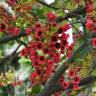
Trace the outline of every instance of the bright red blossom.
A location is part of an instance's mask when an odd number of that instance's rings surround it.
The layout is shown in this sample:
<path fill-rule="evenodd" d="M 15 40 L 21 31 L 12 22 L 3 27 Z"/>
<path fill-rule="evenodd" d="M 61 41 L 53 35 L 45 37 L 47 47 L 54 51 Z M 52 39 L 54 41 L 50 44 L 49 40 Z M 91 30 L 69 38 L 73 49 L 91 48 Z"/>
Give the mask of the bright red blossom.
<path fill-rule="evenodd" d="M 86 27 L 88 30 L 92 30 L 94 23 L 92 19 L 88 19 L 86 23 Z"/>
<path fill-rule="evenodd" d="M 30 29 L 32 28 L 26 28 L 25 31 L 27 35 L 30 35 L 32 30 Z"/>
<path fill-rule="evenodd" d="M 94 10 L 94 6 L 93 6 L 92 2 L 88 2 L 86 5 L 86 10 L 89 14 L 90 13 Z"/>
<path fill-rule="evenodd" d="M 68 75 L 70 77 L 74 77 L 76 73 L 75 72 L 74 70 L 69 70 Z"/>
<path fill-rule="evenodd" d="M 91 41 L 93 47 L 96 48 L 96 38 L 93 38 Z"/>
<path fill-rule="evenodd" d="M 47 14 L 49 20 L 52 21 L 56 19 L 56 15 L 54 13 L 50 12 Z"/>
<path fill-rule="evenodd" d="M 20 28 L 15 27 L 10 29 L 9 30 L 9 34 L 15 36 L 19 35 L 20 31 Z"/>
<path fill-rule="evenodd" d="M 35 34 L 35 36 L 37 39 L 41 39 L 44 35 L 42 31 L 43 30 L 37 30 Z"/>
<path fill-rule="evenodd" d="M 79 84 L 80 82 L 80 77 L 76 76 L 75 78 L 74 76 L 73 84 Z"/>
<path fill-rule="evenodd" d="M 78 90 L 79 88 L 80 87 L 76 84 L 73 85 L 73 90 Z"/>
<path fill-rule="evenodd" d="M 62 84 L 62 86 L 65 90 L 66 89 L 69 87 L 69 82 L 65 82 L 65 80 Z"/>

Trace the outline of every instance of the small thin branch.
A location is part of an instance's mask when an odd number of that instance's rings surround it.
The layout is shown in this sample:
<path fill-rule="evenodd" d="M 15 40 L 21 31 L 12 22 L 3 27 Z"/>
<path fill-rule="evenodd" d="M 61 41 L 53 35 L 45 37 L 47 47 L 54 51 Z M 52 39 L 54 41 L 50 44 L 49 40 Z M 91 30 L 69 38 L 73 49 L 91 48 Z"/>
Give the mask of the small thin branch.
<path fill-rule="evenodd" d="M 68 20 L 68 18 L 72 18 L 77 17 L 80 15 L 82 15 L 86 13 L 85 7 L 83 6 L 78 8 L 77 8 L 73 10 L 73 11 L 66 14 L 66 16 L 62 17 L 60 16 L 56 18 L 56 22 L 58 23 L 65 20 Z"/>
<path fill-rule="evenodd" d="M 10 41 L 15 40 L 21 37 L 26 36 L 27 36 L 25 32 L 20 32 L 20 34 L 16 36 L 8 35 L 6 35 L 1 38 L 0 39 L 0 44 L 6 43 Z"/>

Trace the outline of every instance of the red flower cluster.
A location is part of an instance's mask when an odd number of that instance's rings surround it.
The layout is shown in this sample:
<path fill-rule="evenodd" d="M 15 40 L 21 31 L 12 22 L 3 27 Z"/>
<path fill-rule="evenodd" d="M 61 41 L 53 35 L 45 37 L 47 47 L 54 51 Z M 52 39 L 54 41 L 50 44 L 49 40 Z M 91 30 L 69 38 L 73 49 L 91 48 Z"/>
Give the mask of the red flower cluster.
<path fill-rule="evenodd" d="M 86 26 L 86 27 L 88 30 L 92 30 L 93 28 L 94 23 L 92 19 L 87 19 Z"/>
<path fill-rule="evenodd" d="M 74 91 L 75 90 L 79 88 L 78 84 L 80 83 L 80 77 L 76 76 L 78 72 L 77 70 L 78 66 L 75 70 L 69 70 L 68 74 L 67 72 L 68 77 L 66 77 L 66 79 L 67 81 L 64 80 L 64 76 L 62 76 L 59 80 L 59 81 L 61 85 L 64 89 L 67 89 L 72 82 L 73 86 Z"/>
<path fill-rule="evenodd" d="M 32 31 L 31 28 L 26 28 L 25 31 L 28 36 L 30 35 Z"/>
<path fill-rule="evenodd" d="M 96 48 L 96 38 L 93 38 L 91 41 L 93 48 Z"/>
<path fill-rule="evenodd" d="M 46 15 L 48 16 L 48 20 L 53 21 L 56 19 L 56 15 L 54 13 L 50 12 Z"/>
<path fill-rule="evenodd" d="M 35 71 L 31 73 L 29 80 L 34 84 L 45 82 L 53 73 L 55 70 L 55 69 L 58 65 L 57 63 L 61 62 L 61 55 L 62 51 L 66 50 L 66 48 L 70 50 L 70 47 L 73 51 L 72 45 L 71 48 L 68 44 L 67 38 L 70 36 L 65 33 L 70 27 L 70 25 L 68 24 L 63 25 L 65 26 L 60 26 L 58 30 L 52 35 L 49 42 L 48 43 L 44 43 L 44 41 L 42 40 L 46 39 L 45 35 L 46 33 L 44 29 L 45 28 L 45 25 L 43 29 L 43 27 L 41 23 L 37 23 L 33 26 L 34 34 L 34 40 L 31 41 L 28 46 L 24 48 L 21 52 L 21 56 L 28 56 L 32 62 L 32 67 L 36 68 L 35 69 Z M 54 18 L 53 14 L 51 14 L 47 15 L 49 16 L 50 20 L 53 20 L 53 16 Z M 31 29 L 26 29 L 27 34 L 30 34 Z M 39 53 L 40 51 L 41 53 L 41 54 Z M 49 15 L 53 15 L 51 16 Z"/>
<path fill-rule="evenodd" d="M 93 2 L 92 0 L 87 0 L 86 5 L 86 10 L 87 14 L 86 19 L 86 24 L 85 24 L 87 29 L 91 31 L 92 31 L 96 32 L 96 26 L 95 28 L 96 22 L 95 18 L 93 18 L 94 16 L 92 18 L 92 14 L 95 14 L 93 13 L 94 9 Z"/>
<path fill-rule="evenodd" d="M 86 5 L 86 10 L 89 14 L 90 13 L 94 10 L 94 8 L 92 0 L 87 0 Z"/>

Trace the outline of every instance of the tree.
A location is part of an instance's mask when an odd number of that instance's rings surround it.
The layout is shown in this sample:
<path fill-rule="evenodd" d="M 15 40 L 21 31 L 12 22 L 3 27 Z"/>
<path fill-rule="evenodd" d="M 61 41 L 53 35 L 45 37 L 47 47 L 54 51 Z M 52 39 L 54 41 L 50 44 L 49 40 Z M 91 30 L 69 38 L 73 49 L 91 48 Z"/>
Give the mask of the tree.
<path fill-rule="evenodd" d="M 41 0 L 9 0 L 0 2 L 0 73 L 1 71 L 0 78 L 0 87 L 1 93 L 0 91 L 1 96 L 66 96 L 64 95 L 71 96 L 77 96 L 77 94 L 85 94 L 87 95 L 91 94 L 92 88 L 95 84 L 96 78 L 95 73 L 96 59 L 95 61 L 96 35 L 96 30 L 95 26 L 96 21 L 95 14 L 95 5 L 96 1 L 90 0 L 55 0 L 54 4 L 49 5 Z M 17 45 L 17 47 L 14 51 L 9 54 L 5 52 L 7 47 L 8 48 L 12 47 L 13 45 Z M 68 40 L 69 38 L 68 32 L 72 31 L 73 38 L 73 42 L 70 44 Z M 18 51 L 21 47 L 22 49 Z"/>

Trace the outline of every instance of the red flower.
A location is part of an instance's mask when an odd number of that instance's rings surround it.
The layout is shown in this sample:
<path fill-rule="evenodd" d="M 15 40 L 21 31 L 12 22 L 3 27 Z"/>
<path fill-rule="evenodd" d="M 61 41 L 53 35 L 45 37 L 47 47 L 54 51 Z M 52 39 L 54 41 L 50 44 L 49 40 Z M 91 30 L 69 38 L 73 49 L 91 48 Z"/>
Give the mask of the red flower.
<path fill-rule="evenodd" d="M 52 21 L 56 19 L 56 15 L 54 13 L 50 12 L 47 14 L 49 20 Z"/>
<path fill-rule="evenodd" d="M 44 35 L 42 31 L 43 30 L 37 30 L 35 34 L 35 36 L 37 39 L 41 39 Z"/>
<path fill-rule="evenodd" d="M 68 46 L 68 48 L 69 50 L 73 50 L 74 46 L 74 43 L 72 43 L 72 44 Z"/>
<path fill-rule="evenodd" d="M 32 31 L 30 28 L 26 28 L 25 31 L 27 35 L 30 35 Z"/>
<path fill-rule="evenodd" d="M 21 56 L 26 56 L 28 54 L 28 50 L 29 49 L 25 48 L 21 50 L 20 55 Z"/>
<path fill-rule="evenodd" d="M 62 40 L 61 43 L 64 47 L 64 48 L 67 47 L 68 43 L 68 41 L 66 40 Z"/>
<path fill-rule="evenodd" d="M 55 46 L 53 42 L 51 42 L 49 46 L 50 50 L 54 50 L 55 48 Z"/>
<path fill-rule="evenodd" d="M 41 23 L 37 22 L 35 25 L 36 30 L 37 28 L 41 28 Z"/>
<path fill-rule="evenodd" d="M 30 60 L 32 60 L 33 61 L 36 55 L 36 52 L 34 50 L 30 49 L 29 51 L 30 55 Z"/>
<path fill-rule="evenodd" d="M 71 28 L 70 24 L 66 24 L 62 26 L 64 32 L 65 31 L 66 31 Z"/>
<path fill-rule="evenodd" d="M 56 42 L 58 39 L 58 37 L 56 36 L 52 36 L 51 40 L 52 42 Z"/>
<path fill-rule="evenodd" d="M 48 48 L 44 48 L 43 51 L 45 54 L 48 54 L 50 50 Z"/>
<path fill-rule="evenodd" d="M 49 58 L 46 62 L 48 63 L 48 66 L 52 66 L 54 62 L 51 60 Z"/>
<path fill-rule="evenodd" d="M 47 66 L 47 67 L 45 71 L 46 76 L 49 77 L 50 77 L 53 72 L 54 68 L 53 64 L 52 66 Z"/>
<path fill-rule="evenodd" d="M 64 33 L 62 33 L 61 40 L 67 40 L 69 36 L 68 34 Z"/>
<path fill-rule="evenodd" d="M 37 42 L 36 45 L 36 49 L 40 49 L 41 50 L 44 46 L 45 45 L 41 42 Z"/>
<path fill-rule="evenodd" d="M 70 77 L 74 77 L 75 75 L 75 71 L 73 70 L 69 70 L 68 75 Z"/>
<path fill-rule="evenodd" d="M 91 41 L 93 48 L 96 48 L 96 38 L 93 38 Z"/>
<path fill-rule="evenodd" d="M 58 53 L 54 53 L 53 56 L 54 62 L 56 62 L 56 63 L 60 61 L 60 54 Z"/>
<path fill-rule="evenodd" d="M 78 84 L 74 84 L 73 86 L 73 90 L 78 90 L 79 88 Z"/>
<path fill-rule="evenodd" d="M 9 30 L 9 34 L 12 35 L 17 36 L 20 32 L 20 28 L 14 27 L 14 28 Z"/>
<path fill-rule="evenodd" d="M 80 83 L 80 79 L 77 75 L 75 78 L 74 76 L 73 84 L 79 84 Z"/>
<path fill-rule="evenodd" d="M 31 49 L 30 48 L 29 52 L 31 56 L 35 56 L 36 54 L 35 50 Z"/>
<path fill-rule="evenodd" d="M 16 36 L 20 33 L 20 29 L 18 28 L 14 28 L 14 35 L 16 35 Z"/>
<path fill-rule="evenodd" d="M 32 66 L 36 68 L 38 68 L 39 64 L 38 60 L 36 60 L 32 62 Z"/>
<path fill-rule="evenodd" d="M 67 89 L 69 87 L 69 83 L 64 81 L 65 82 L 61 83 L 62 85 L 61 86 L 65 89 Z"/>
<path fill-rule="evenodd" d="M 32 41 L 29 43 L 31 48 L 35 48 L 36 47 L 36 43 Z"/>
<path fill-rule="evenodd" d="M 38 76 L 37 72 L 32 72 L 31 77 L 33 79 L 37 77 Z"/>
<path fill-rule="evenodd" d="M 37 82 L 36 81 L 37 76 L 38 78 L 38 73 L 36 72 L 32 72 L 29 78 L 29 80 L 33 83 Z"/>
<path fill-rule="evenodd" d="M 88 30 L 92 30 L 94 24 L 93 20 L 89 19 L 88 19 L 86 23 L 86 27 Z"/>
<path fill-rule="evenodd" d="M 42 70 L 39 68 L 37 68 L 36 71 L 38 75 L 41 75 L 42 74 Z"/>
<path fill-rule="evenodd" d="M 44 56 L 40 56 L 39 59 L 40 61 L 44 61 L 45 59 L 45 57 Z"/>
<path fill-rule="evenodd" d="M 89 14 L 90 13 L 94 10 L 93 4 L 91 3 L 87 3 L 86 6 L 86 10 Z"/>

